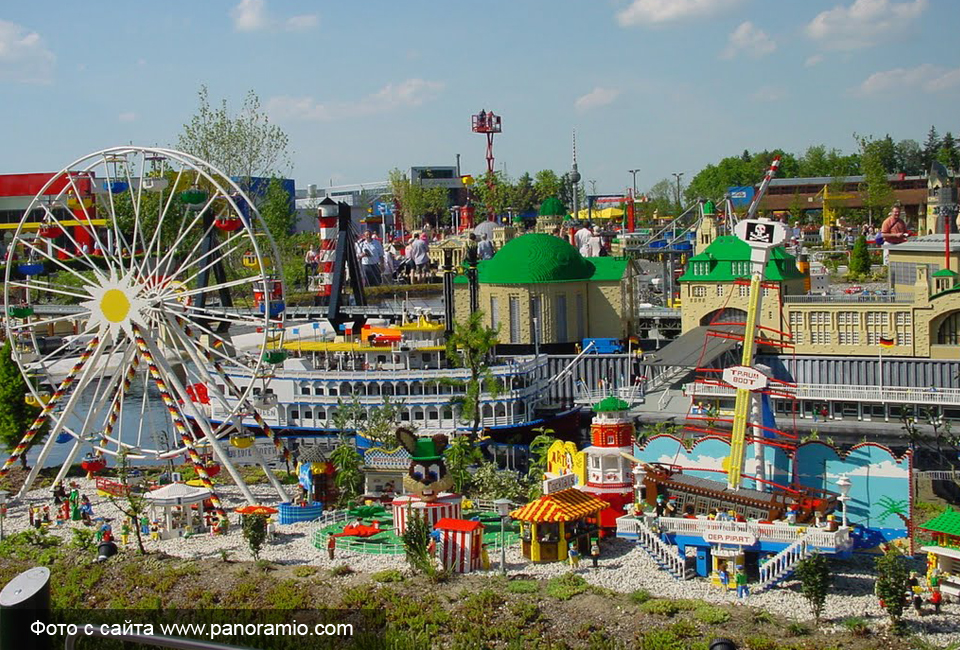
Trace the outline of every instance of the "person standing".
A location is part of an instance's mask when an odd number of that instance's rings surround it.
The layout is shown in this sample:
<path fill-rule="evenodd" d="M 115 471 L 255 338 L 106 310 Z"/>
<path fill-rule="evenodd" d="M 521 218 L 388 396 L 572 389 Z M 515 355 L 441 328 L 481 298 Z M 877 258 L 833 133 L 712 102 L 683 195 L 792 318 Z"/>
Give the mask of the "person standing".
<path fill-rule="evenodd" d="M 598 539 L 593 539 L 590 551 L 593 568 L 596 569 L 598 568 L 598 562 L 600 554 L 600 550 L 599 543 Z"/>
<path fill-rule="evenodd" d="M 736 574 L 735 579 L 737 590 L 737 597 L 741 599 L 749 596 L 749 588 L 747 584 L 747 577 L 743 565 L 738 565 L 736 568 Z"/>
<path fill-rule="evenodd" d="M 364 237 L 360 244 L 360 252 L 361 264 L 363 276 L 366 286 L 377 286 L 381 284 L 381 273 L 380 266 L 383 255 L 383 248 L 379 241 L 373 238 L 372 232 L 368 231 L 364 232 Z"/>
<path fill-rule="evenodd" d="M 489 239 L 487 234 L 484 234 L 478 245 L 478 253 L 480 261 L 492 259 L 495 252 L 493 244 Z"/>
<path fill-rule="evenodd" d="M 336 545 L 336 539 L 332 534 L 328 534 L 327 547 L 328 554 L 329 560 L 333 561 Z"/>
<path fill-rule="evenodd" d="M 413 282 L 425 282 L 429 273 L 429 237 L 426 233 L 422 233 L 419 238 L 415 238 L 408 247 L 408 257 L 414 263 Z"/>
<path fill-rule="evenodd" d="M 479 247 L 475 233 L 469 233 L 464 252 L 464 259 L 466 264 L 471 267 L 476 266 L 479 258 Z"/>
<path fill-rule="evenodd" d="M 577 548 L 575 543 L 571 542 L 568 548 L 568 557 L 570 565 L 573 569 L 579 569 L 580 553 Z"/>

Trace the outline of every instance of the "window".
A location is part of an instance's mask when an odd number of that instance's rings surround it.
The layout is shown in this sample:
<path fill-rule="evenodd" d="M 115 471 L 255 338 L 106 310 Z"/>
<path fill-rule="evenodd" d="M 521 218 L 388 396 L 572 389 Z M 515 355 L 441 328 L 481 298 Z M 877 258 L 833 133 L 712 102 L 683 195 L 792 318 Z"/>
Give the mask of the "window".
<path fill-rule="evenodd" d="M 937 343 L 940 345 L 956 345 L 960 344 L 960 312 L 954 312 L 946 317 L 939 326 L 937 337 Z"/>
<path fill-rule="evenodd" d="M 724 295 L 724 285 L 722 284 L 717 284 L 716 287 L 716 296 L 721 297 Z"/>
<path fill-rule="evenodd" d="M 530 296 L 530 313 L 531 323 L 530 321 L 531 336 L 536 337 L 535 341 L 542 341 L 542 328 L 543 326 L 541 310 L 541 300 L 540 296 Z"/>
<path fill-rule="evenodd" d="M 749 285 L 745 284 L 739 284 L 738 287 L 738 296 L 744 298 L 749 296 Z"/>
<path fill-rule="evenodd" d="M 789 321 L 790 329 L 793 339 L 794 344 L 801 345 L 803 344 L 804 323 L 803 322 L 803 312 L 793 311 L 789 313 Z"/>
<path fill-rule="evenodd" d="M 313 414 L 311 410 L 306 408 L 303 412 L 303 418 L 304 420 L 308 420 L 313 419 Z"/>
<path fill-rule="evenodd" d="M 811 326 L 830 326 L 830 313 L 823 311 L 810 312 L 810 322 Z"/>
<path fill-rule="evenodd" d="M 510 342 L 512 343 L 520 343 L 520 301 L 518 296 L 510 296 L 509 301 L 509 312 Z"/>
<path fill-rule="evenodd" d="M 568 338 L 567 323 L 567 303 L 565 294 L 558 294 L 556 298 L 556 342 L 567 342 Z"/>
<path fill-rule="evenodd" d="M 491 323 L 492 329 L 496 329 L 500 323 L 499 307 L 498 298 L 495 296 L 490 296 L 490 303 Z"/>
<path fill-rule="evenodd" d="M 310 386 L 303 385 L 305 386 L 301 386 L 301 394 L 305 395 L 309 395 L 311 394 L 311 390 Z"/>
<path fill-rule="evenodd" d="M 298 420 L 299 418 L 299 410 L 297 409 L 291 409 L 289 412 L 289 418 L 292 420 Z"/>
<path fill-rule="evenodd" d="M 896 312 L 896 326 L 911 325 L 911 312 Z"/>
<path fill-rule="evenodd" d="M 706 287 L 702 285 L 696 285 L 692 287 L 692 295 L 695 297 L 706 297 L 707 291 Z"/>

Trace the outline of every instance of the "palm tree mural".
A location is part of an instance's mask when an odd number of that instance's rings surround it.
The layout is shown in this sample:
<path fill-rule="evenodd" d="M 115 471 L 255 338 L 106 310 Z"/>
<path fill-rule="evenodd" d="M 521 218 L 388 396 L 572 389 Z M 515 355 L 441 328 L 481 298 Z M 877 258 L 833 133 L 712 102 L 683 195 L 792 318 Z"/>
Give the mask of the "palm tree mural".
<path fill-rule="evenodd" d="M 894 499 L 889 496 L 883 496 L 877 501 L 877 505 L 882 509 L 877 516 L 877 521 L 882 521 L 889 516 L 894 515 L 900 518 L 906 526 L 910 547 L 910 554 L 915 553 L 914 544 L 914 528 L 909 509 L 909 504 L 907 500 L 899 499 Z"/>

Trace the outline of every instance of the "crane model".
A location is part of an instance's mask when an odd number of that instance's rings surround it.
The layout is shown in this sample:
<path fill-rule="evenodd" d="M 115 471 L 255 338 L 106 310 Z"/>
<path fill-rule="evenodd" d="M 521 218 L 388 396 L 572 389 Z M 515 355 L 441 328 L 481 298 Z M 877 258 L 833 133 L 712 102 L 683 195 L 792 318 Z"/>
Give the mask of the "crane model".
<path fill-rule="evenodd" d="M 487 169 L 487 185 L 492 194 L 495 185 L 493 143 L 494 135 L 502 132 L 501 123 L 501 117 L 495 114 L 491 111 L 486 111 L 482 109 L 479 114 L 472 115 L 472 132 L 477 133 L 485 134 L 487 143 L 486 153 Z M 490 207 L 488 216 L 492 221 L 494 216 L 492 207 Z"/>
<path fill-rule="evenodd" d="M 822 207 L 823 245 L 824 249 L 832 249 L 834 244 L 832 236 L 832 231 L 837 222 L 837 208 L 843 206 L 842 202 L 851 199 L 855 198 L 855 195 L 847 193 L 830 192 L 829 185 L 824 185 L 822 189 L 813 197 L 807 199 L 812 202 L 817 201 L 822 201 Z"/>

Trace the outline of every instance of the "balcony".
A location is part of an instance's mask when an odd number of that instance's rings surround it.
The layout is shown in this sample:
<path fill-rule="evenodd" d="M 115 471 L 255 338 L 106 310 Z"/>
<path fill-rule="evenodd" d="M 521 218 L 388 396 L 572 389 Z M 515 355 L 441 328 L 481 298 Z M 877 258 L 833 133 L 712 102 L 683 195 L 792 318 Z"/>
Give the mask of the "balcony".
<path fill-rule="evenodd" d="M 960 404 L 960 388 L 927 388 L 894 386 L 888 387 L 821 384 L 797 384 L 792 392 L 798 400 L 809 401 L 835 401 L 955 406 Z M 696 397 L 717 397 L 734 398 L 736 392 L 733 388 L 711 384 L 689 383 L 684 385 L 684 395 Z"/>
<path fill-rule="evenodd" d="M 839 303 L 912 303 L 914 298 L 912 293 L 890 293 L 885 295 L 847 294 L 812 295 L 784 295 L 783 304 L 826 303 L 834 304 Z"/>

